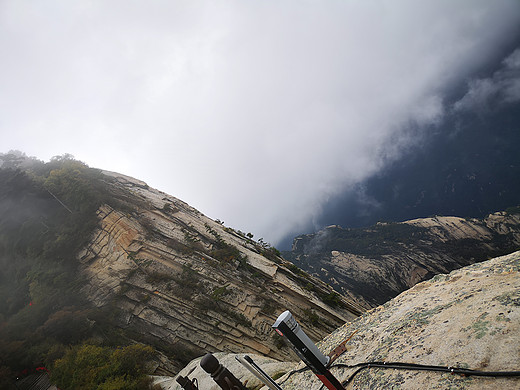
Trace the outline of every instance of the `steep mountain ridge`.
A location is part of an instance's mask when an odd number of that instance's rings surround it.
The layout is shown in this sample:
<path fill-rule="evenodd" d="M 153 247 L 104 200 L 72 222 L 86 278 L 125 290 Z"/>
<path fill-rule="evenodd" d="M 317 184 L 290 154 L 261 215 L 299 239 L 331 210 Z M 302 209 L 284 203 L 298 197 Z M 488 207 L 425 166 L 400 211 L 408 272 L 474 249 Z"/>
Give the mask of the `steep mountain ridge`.
<path fill-rule="evenodd" d="M 520 251 L 465 267 L 420 283 L 384 304 L 366 312 L 361 316 L 345 324 L 316 344 L 325 356 L 345 342 L 346 350 L 328 368 L 347 389 L 373 390 L 380 389 L 436 389 L 481 390 L 514 389 L 520 387 L 520 377 L 463 375 L 451 373 L 449 367 L 483 371 L 489 373 L 496 371 L 520 371 L 520 253 Z M 256 355 L 253 360 L 265 371 L 269 373 L 284 390 L 314 390 L 322 387 L 322 382 L 309 370 L 305 370 L 304 363 L 278 362 Z M 196 378 L 201 388 L 208 390 L 219 390 L 218 385 L 200 367 L 200 359 L 195 359 L 178 374 Z M 219 354 L 218 358 L 240 381 L 259 389 L 258 381 L 234 359 L 234 355 Z M 174 378 L 157 378 L 155 383 L 160 383 L 164 390 L 181 390 Z M 424 366 L 444 367 L 446 371 L 427 371 Z M 392 363 L 402 364 L 399 370 L 396 364 L 390 367 Z M 309 328 L 301 326 L 307 332 Z"/>
<path fill-rule="evenodd" d="M 444 122 L 430 132 L 422 142 L 404 152 L 401 158 L 387 165 L 373 176 L 330 199 L 314 222 L 318 226 L 337 224 L 356 228 L 373 225 L 379 221 L 403 221 L 433 215 L 455 215 L 467 218 L 484 218 L 489 214 L 518 204 L 520 197 L 520 155 L 518 151 L 520 147 L 520 110 L 518 102 L 502 105 L 494 103 L 491 109 L 462 112 L 458 110 L 448 112 Z M 291 244 L 293 236 L 287 238 L 287 246 Z"/>
<path fill-rule="evenodd" d="M 344 325 L 323 340 L 319 345 L 324 354 L 333 349 L 347 338 L 347 351 L 334 363 L 352 366 L 364 362 L 397 362 L 471 369 L 485 371 L 520 371 L 520 258 L 520 251 L 465 267 L 447 274 L 438 275 L 427 281 L 418 284 L 385 304 L 366 313 L 357 319 Z M 346 389 L 453 389 L 468 390 L 515 389 L 520 387 L 520 377 L 479 377 L 411 369 L 403 370 L 368 367 L 354 375 L 358 367 L 339 367 L 331 369 L 341 382 L 353 376 Z M 283 386 L 287 390 L 317 389 L 320 383 L 315 376 L 309 373 L 293 375 Z"/>
<path fill-rule="evenodd" d="M 117 210 L 105 204 L 98 211 L 99 226 L 90 242 L 78 256 L 82 265 L 81 269 L 88 282 L 82 291 L 98 308 L 109 305 L 118 311 L 117 323 L 153 345 L 170 351 L 174 358 L 186 359 L 212 351 L 242 352 L 257 353 L 276 358 L 289 358 L 288 351 L 273 337 L 271 326 L 280 310 L 291 309 L 313 327 L 309 336 L 319 339 L 343 323 L 358 316 L 363 310 L 360 305 L 339 295 L 322 282 L 298 269 L 278 256 L 275 249 L 254 241 L 243 234 L 210 219 L 182 201 L 152 188 L 138 180 L 111 172 L 103 173 L 113 179 L 108 183 L 119 196 L 128 197 L 137 208 L 130 210 Z"/>
<path fill-rule="evenodd" d="M 159 352 L 154 373 L 173 374 L 193 358 L 207 352 L 250 353 L 285 360 L 295 358 L 270 328 L 279 313 L 289 308 L 313 340 L 319 340 L 346 322 L 351 322 L 363 312 L 434 274 L 442 273 L 519 247 L 519 209 L 493 214 L 484 220 L 469 220 L 453 217 L 436 217 L 396 223 L 380 223 L 367 229 L 343 229 L 335 225 L 313 235 L 298 237 L 289 258 L 300 266 L 307 266 L 312 275 L 282 258 L 277 250 L 261 240 L 254 241 L 251 234 L 237 231 L 207 217 L 181 200 L 150 187 L 142 181 L 116 173 L 95 170 L 66 156 L 46 164 L 31 162 L 25 172 L 16 164 L 1 169 L 0 206 L 0 295 L 5 298 L 0 301 L 0 346 L 6 356 L 0 356 L 0 369 L 14 361 L 13 369 L 51 364 L 63 355 L 70 345 L 93 341 L 113 348 L 138 342 L 154 345 Z M 336 286 L 337 291 L 318 279 L 316 275 Z"/>
<path fill-rule="evenodd" d="M 373 307 L 384 302 L 421 281 L 426 280 L 439 273 L 445 273 L 458 268 L 515 250 L 520 248 L 520 215 L 518 209 L 512 209 L 508 212 L 496 212 L 483 219 L 469 219 L 454 217 L 436 217 L 416 219 L 399 223 L 379 223 L 369 228 L 357 229 L 345 229 L 336 225 L 328 227 L 316 233 L 300 236 L 294 239 L 292 251 L 283 253 L 284 257 L 300 267 L 334 286 L 337 290 L 363 301 L 366 307 Z"/>

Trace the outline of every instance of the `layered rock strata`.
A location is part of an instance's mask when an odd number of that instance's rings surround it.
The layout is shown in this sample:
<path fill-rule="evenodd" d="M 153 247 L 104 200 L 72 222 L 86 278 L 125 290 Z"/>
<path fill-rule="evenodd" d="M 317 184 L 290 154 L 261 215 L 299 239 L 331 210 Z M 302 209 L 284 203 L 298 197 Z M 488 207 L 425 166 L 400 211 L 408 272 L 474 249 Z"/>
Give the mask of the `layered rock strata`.
<path fill-rule="evenodd" d="M 327 337 L 318 346 L 326 354 L 348 338 L 347 351 L 333 363 L 331 370 L 341 382 L 345 382 L 358 368 L 335 367 L 335 365 L 354 365 L 367 362 L 400 362 L 427 365 L 457 367 L 490 372 L 497 371 L 520 371 L 520 251 L 466 267 L 448 274 L 439 275 L 428 281 L 422 282 L 383 305 L 373 309 L 354 321 L 347 323 Z M 414 370 L 399 370 L 379 368 L 370 368 L 359 372 L 345 389 L 438 389 L 483 390 L 520 388 L 520 378 L 462 376 L 448 373 Z M 307 390 L 320 388 L 321 383 L 315 376 L 308 372 L 293 375 L 283 383 L 284 390 Z"/>
<path fill-rule="evenodd" d="M 359 229 L 347 229 L 336 226 L 330 226 L 317 233 L 297 237 L 294 242 L 292 252 L 284 252 L 284 256 L 295 264 L 332 285 L 339 291 L 362 303 L 367 307 L 375 307 L 420 282 L 441 273 L 446 273 L 458 268 L 520 249 L 520 215 L 504 212 L 497 212 L 482 220 L 453 217 L 437 217 L 411 220 L 400 223 L 380 223 L 369 228 Z"/>
<path fill-rule="evenodd" d="M 274 335 L 271 326 L 278 314 L 287 309 L 296 312 L 309 326 L 309 337 L 319 339 L 346 321 L 356 317 L 364 310 L 355 302 L 337 294 L 326 284 L 298 269 L 278 256 L 274 248 L 258 242 L 205 216 L 182 201 L 149 187 L 145 183 L 119 174 L 104 172 L 113 191 L 119 199 L 125 200 L 129 206 L 117 210 L 105 205 L 98 210 L 99 226 L 90 243 L 79 255 L 83 272 L 88 282 L 82 291 L 98 307 L 112 307 L 118 318 L 118 325 L 134 333 L 138 339 L 148 342 L 180 361 L 215 351 L 256 353 L 275 358 L 287 358 L 291 356 Z"/>

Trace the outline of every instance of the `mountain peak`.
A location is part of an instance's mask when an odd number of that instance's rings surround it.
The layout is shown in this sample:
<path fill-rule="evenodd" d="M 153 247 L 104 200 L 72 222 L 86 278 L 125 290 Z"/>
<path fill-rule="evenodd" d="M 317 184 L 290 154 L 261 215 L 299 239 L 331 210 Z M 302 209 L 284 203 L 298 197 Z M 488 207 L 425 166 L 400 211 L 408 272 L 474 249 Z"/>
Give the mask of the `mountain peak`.
<path fill-rule="evenodd" d="M 243 352 L 258 353 L 277 358 L 286 358 L 290 356 L 285 348 L 278 346 L 270 328 L 277 312 L 288 308 L 298 313 L 312 326 L 311 337 L 319 339 L 346 321 L 354 319 L 364 309 L 354 301 L 341 296 L 324 283 L 279 257 L 276 250 L 265 243 L 255 242 L 244 234 L 209 218 L 179 199 L 152 188 L 138 180 L 112 172 L 103 173 L 113 179 L 108 184 L 115 195 L 133 206 L 128 209 L 116 209 L 104 204 L 98 211 L 99 225 L 92 240 L 78 256 L 82 265 L 82 272 L 88 282 L 83 289 L 84 294 L 99 307 L 114 305 L 119 311 L 118 325 L 137 333 L 158 348 L 170 345 L 174 355 L 176 350 L 192 357 L 211 351 Z"/>

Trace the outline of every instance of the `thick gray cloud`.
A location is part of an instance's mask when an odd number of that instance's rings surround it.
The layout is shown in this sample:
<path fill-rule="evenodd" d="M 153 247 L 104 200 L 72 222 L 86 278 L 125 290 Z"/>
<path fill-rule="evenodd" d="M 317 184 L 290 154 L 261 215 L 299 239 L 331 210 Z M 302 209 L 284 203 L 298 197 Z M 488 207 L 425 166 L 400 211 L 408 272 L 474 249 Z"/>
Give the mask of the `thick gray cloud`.
<path fill-rule="evenodd" d="M 492 77 L 480 78 L 471 80 L 468 84 L 468 91 L 461 99 L 454 104 L 454 111 L 490 111 L 494 106 L 514 103 L 520 101 L 520 48 L 515 50 L 512 54 L 505 58 L 500 69 L 493 73 Z"/>
<path fill-rule="evenodd" d="M 494 60 L 518 33 L 520 22 L 520 4 L 517 0 L 415 1 L 199 1 L 30 1 L 4 0 L 0 2 L 0 128 L 3 152 L 14 148 L 43 159 L 68 152 L 93 166 L 130 174 L 189 203 L 206 214 L 275 243 L 284 234 L 310 224 L 327 198 L 362 180 L 396 158 L 421 135 L 413 130 L 443 119 L 445 98 L 451 88 Z"/>

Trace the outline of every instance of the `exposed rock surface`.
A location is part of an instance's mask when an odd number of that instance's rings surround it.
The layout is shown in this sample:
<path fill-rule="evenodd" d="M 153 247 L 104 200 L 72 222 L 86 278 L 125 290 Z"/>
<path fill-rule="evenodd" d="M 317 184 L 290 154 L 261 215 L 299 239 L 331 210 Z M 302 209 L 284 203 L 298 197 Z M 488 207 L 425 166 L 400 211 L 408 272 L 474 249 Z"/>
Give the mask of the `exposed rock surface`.
<path fill-rule="evenodd" d="M 445 274 L 438 275 L 432 279 L 419 284 L 383 305 L 371 310 L 355 320 L 345 324 L 317 344 L 325 355 L 347 339 L 347 351 L 332 364 L 331 371 L 348 389 L 372 390 L 381 389 L 449 389 L 470 390 L 515 389 L 520 388 L 520 377 L 512 378 L 478 377 L 437 372 L 372 368 L 360 371 L 349 384 L 345 383 L 357 369 L 335 366 L 340 365 L 354 365 L 367 362 L 397 362 L 439 366 L 451 366 L 483 371 L 520 371 L 520 251 L 511 254 L 473 265 Z M 318 390 L 322 384 L 311 371 L 289 374 L 305 367 L 303 363 L 286 362 L 277 364 L 270 360 L 254 356 L 255 362 L 272 376 L 286 371 L 277 381 L 285 390 Z M 188 375 L 204 384 L 200 389 L 219 390 L 208 375 L 198 367 L 200 359 L 196 359 L 181 371 L 181 375 Z M 217 357 L 235 376 L 243 381 L 249 379 L 248 374 L 232 355 L 221 354 Z M 172 378 L 164 378 L 156 382 L 166 384 L 162 389 L 179 390 Z M 253 389 L 256 382 L 249 382 Z"/>
<path fill-rule="evenodd" d="M 151 343 L 178 361 L 188 361 L 193 357 L 216 351 L 256 353 L 275 358 L 290 358 L 290 354 L 273 335 L 271 326 L 280 312 L 289 309 L 312 327 L 309 336 L 318 340 L 345 322 L 358 316 L 363 310 L 360 305 L 337 294 L 326 284 L 298 269 L 278 256 L 275 250 L 264 243 L 258 243 L 245 235 L 208 218 L 182 201 L 154 189 L 135 179 L 111 172 L 103 172 L 114 180 L 106 180 L 118 198 L 126 201 L 129 207 L 116 210 L 104 205 L 98 212 L 100 224 L 90 244 L 79 256 L 88 283 L 83 290 L 87 297 L 99 307 L 110 305 L 118 315 L 119 325 L 135 333 L 139 339 Z"/>
<path fill-rule="evenodd" d="M 247 387 L 253 389 L 257 389 L 262 387 L 263 383 L 239 362 L 234 357 L 241 356 L 245 354 L 238 354 L 216 353 L 214 355 L 221 365 L 225 367 L 239 380 Z M 179 376 L 187 377 L 191 380 L 196 379 L 200 390 L 221 390 L 208 373 L 205 372 L 200 366 L 201 357 L 193 360 L 183 369 L 179 372 Z M 293 362 L 281 362 L 264 356 L 248 354 L 258 366 L 272 378 L 277 378 L 293 369 L 297 363 Z M 171 377 L 154 377 L 154 384 L 160 384 L 163 390 L 181 390 L 182 388 L 176 381 L 177 375 L 175 378 Z"/>
<path fill-rule="evenodd" d="M 520 214 L 497 212 L 482 220 L 451 217 L 437 217 L 412 220 L 400 223 L 381 223 L 366 229 L 345 229 L 335 225 L 328 227 L 317 233 L 296 237 L 291 252 L 285 252 L 284 256 L 295 264 L 330 284 L 345 295 L 364 303 L 365 307 L 375 307 L 418 283 L 440 273 L 446 273 L 464 266 L 520 249 Z"/>
<path fill-rule="evenodd" d="M 486 371 L 520 371 L 520 251 L 466 267 L 421 283 L 381 306 L 346 324 L 324 339 L 318 346 L 326 354 L 348 338 L 347 351 L 333 363 L 351 365 L 374 361 L 397 362 L 458 367 Z M 476 389 L 520 389 L 520 378 L 492 378 L 471 376 L 467 377 L 437 372 L 371 368 L 360 371 L 346 389 Z M 307 372 L 291 376 L 283 385 L 284 390 L 318 389 L 322 384 L 313 374 Z M 330 369 L 341 382 L 346 381 L 357 369 L 333 367 Z M 280 377 L 279 383 L 285 379 Z"/>

